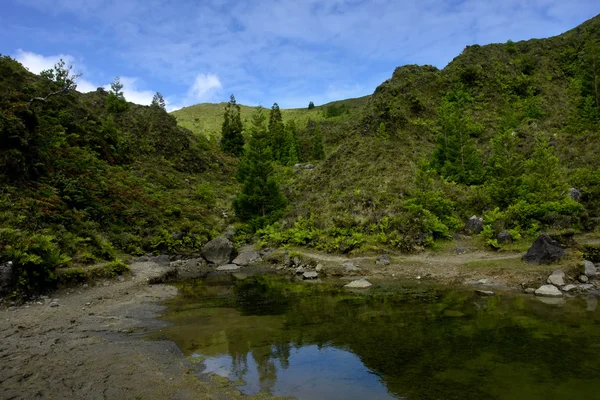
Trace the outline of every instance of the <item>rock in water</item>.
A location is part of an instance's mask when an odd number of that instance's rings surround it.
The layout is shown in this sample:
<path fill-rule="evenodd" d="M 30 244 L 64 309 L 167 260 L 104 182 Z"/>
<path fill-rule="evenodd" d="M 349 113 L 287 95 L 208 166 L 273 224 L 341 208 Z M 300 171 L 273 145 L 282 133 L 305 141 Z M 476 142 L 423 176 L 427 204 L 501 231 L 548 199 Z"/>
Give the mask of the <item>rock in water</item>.
<path fill-rule="evenodd" d="M 479 234 L 483 229 L 483 224 L 484 226 L 483 219 L 481 218 L 476 217 L 478 216 L 473 215 L 467 222 L 464 229 L 466 233 L 475 234 Z"/>
<path fill-rule="evenodd" d="M 552 285 L 543 285 L 535 291 L 535 295 L 537 296 L 550 297 L 562 297 L 563 295 L 562 293 L 556 286 Z"/>
<path fill-rule="evenodd" d="M 235 271 L 240 269 L 241 268 L 239 265 L 233 264 L 227 264 L 225 265 L 220 266 L 215 270 L 220 271 Z"/>
<path fill-rule="evenodd" d="M 369 288 L 373 285 L 365 279 L 363 278 L 364 279 L 355 280 L 344 286 L 346 288 L 359 288 L 357 289 Z"/>
<path fill-rule="evenodd" d="M 570 292 L 574 291 L 578 289 L 578 287 L 577 285 L 569 284 L 562 287 L 562 290 L 565 292 Z"/>
<path fill-rule="evenodd" d="M 240 249 L 239 255 L 231 262 L 238 265 L 245 266 L 251 264 L 260 260 L 260 256 L 258 252 L 248 246 L 244 248 Z"/>
<path fill-rule="evenodd" d="M 496 294 L 492 291 L 482 290 L 475 290 L 475 293 L 481 296 L 493 296 Z"/>
<path fill-rule="evenodd" d="M 318 273 L 313 271 L 307 271 L 309 272 L 304 272 L 303 277 L 303 279 L 317 279 L 318 277 Z"/>
<path fill-rule="evenodd" d="M 583 264 L 584 270 L 584 274 L 589 278 L 594 278 L 596 275 L 596 269 L 595 265 L 591 261 L 585 260 L 584 261 L 584 266 Z"/>
<path fill-rule="evenodd" d="M 564 286 L 565 284 L 564 279 L 565 275 L 563 271 L 559 270 L 555 270 L 548 278 L 546 283 L 557 286 Z"/>
<path fill-rule="evenodd" d="M 234 247 L 232 242 L 227 239 L 223 237 L 219 237 L 212 240 L 206 244 L 202 250 L 202 254 L 207 261 L 214 264 L 219 265 L 230 263 Z"/>
<path fill-rule="evenodd" d="M 556 241 L 552 240 L 546 233 L 541 233 L 522 259 L 524 261 L 531 264 L 550 264 L 559 260 L 565 256 L 565 252 Z"/>
<path fill-rule="evenodd" d="M 389 265 L 391 261 L 389 255 L 385 254 L 381 254 L 376 260 L 375 263 L 378 265 Z"/>

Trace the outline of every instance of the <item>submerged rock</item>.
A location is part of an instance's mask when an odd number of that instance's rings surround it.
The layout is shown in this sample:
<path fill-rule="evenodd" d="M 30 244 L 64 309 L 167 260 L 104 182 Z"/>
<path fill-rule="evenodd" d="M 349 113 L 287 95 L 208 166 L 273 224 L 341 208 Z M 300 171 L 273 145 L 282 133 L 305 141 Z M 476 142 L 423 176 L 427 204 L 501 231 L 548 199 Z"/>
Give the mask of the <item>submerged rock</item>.
<path fill-rule="evenodd" d="M 230 263 L 234 248 L 233 243 L 226 238 L 222 237 L 217 238 L 212 240 L 206 244 L 202 250 L 202 254 L 207 261 L 213 264 L 220 265 Z"/>
<path fill-rule="evenodd" d="M 534 294 L 536 290 L 535 288 L 526 288 L 524 291 L 524 293 L 529 294 Z"/>
<path fill-rule="evenodd" d="M 546 283 L 557 286 L 564 286 L 565 284 L 564 279 L 565 275 L 563 271 L 559 270 L 555 270 L 548 278 Z"/>
<path fill-rule="evenodd" d="M 369 288 L 373 285 L 365 279 L 361 279 L 355 280 L 344 286 L 344 287 L 349 288 L 356 288 L 360 289 L 365 288 Z"/>
<path fill-rule="evenodd" d="M 535 295 L 537 296 L 548 297 L 562 297 L 563 295 L 562 293 L 556 286 L 552 285 L 543 285 L 535 291 Z"/>
<path fill-rule="evenodd" d="M 492 291 L 482 290 L 475 290 L 475 293 L 481 296 L 493 296 L 496 294 Z"/>
<path fill-rule="evenodd" d="M 549 264 L 557 261 L 564 257 L 565 253 L 564 249 L 560 247 L 559 243 L 553 240 L 547 234 L 541 233 L 531 247 L 528 250 L 525 256 L 523 256 L 522 260 L 528 263 L 535 264 Z"/>

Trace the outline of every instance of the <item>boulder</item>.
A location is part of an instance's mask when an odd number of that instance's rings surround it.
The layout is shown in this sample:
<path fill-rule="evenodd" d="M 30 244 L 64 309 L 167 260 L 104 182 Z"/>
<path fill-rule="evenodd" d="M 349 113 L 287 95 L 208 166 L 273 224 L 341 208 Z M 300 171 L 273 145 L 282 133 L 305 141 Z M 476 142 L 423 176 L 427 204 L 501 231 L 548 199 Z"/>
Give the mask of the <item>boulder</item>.
<path fill-rule="evenodd" d="M 484 226 L 483 219 L 481 218 L 476 217 L 478 216 L 473 215 L 467 222 L 464 229 L 466 233 L 473 234 L 479 234 L 483 229 L 483 224 Z"/>
<path fill-rule="evenodd" d="M 460 255 L 465 254 L 468 252 L 468 249 L 464 247 L 456 247 L 456 254 Z"/>
<path fill-rule="evenodd" d="M 376 259 L 375 264 L 380 265 L 389 265 L 391 261 L 389 255 L 385 254 L 382 254 Z"/>
<path fill-rule="evenodd" d="M 205 259 L 201 258 L 184 259 L 171 262 L 170 265 L 173 268 L 177 270 L 179 278 L 193 278 L 200 277 L 203 273 L 202 268 L 207 266 Z"/>
<path fill-rule="evenodd" d="M 246 266 L 255 262 L 259 261 L 261 257 L 259 253 L 250 247 L 249 246 L 241 249 L 238 255 L 232 262 L 232 263 L 237 265 Z"/>
<path fill-rule="evenodd" d="M 500 232 L 497 236 L 497 240 L 498 244 L 505 244 L 510 243 L 512 242 L 512 238 L 510 234 L 506 232 Z"/>
<path fill-rule="evenodd" d="M 581 195 L 581 193 L 578 189 L 574 188 L 570 188 L 569 191 L 569 195 L 571 199 L 577 202 L 579 202 Z"/>
<path fill-rule="evenodd" d="M 552 285 L 543 285 L 535 291 L 535 295 L 537 296 L 550 297 L 562 297 L 563 295 L 562 293 L 556 286 Z"/>
<path fill-rule="evenodd" d="M 14 266 L 12 261 L 5 262 L 7 263 L 0 264 L 0 293 L 10 290 L 12 283 L 13 285 L 14 273 Z"/>
<path fill-rule="evenodd" d="M 578 278 L 579 282 L 583 283 L 587 283 L 589 279 L 586 275 L 580 275 Z"/>
<path fill-rule="evenodd" d="M 303 276 L 303 279 L 317 279 L 318 277 L 318 273 L 313 271 L 306 271 L 308 272 L 304 272 L 302 276 Z"/>
<path fill-rule="evenodd" d="M 596 269 L 595 265 L 591 261 L 585 260 L 583 262 L 583 273 L 589 278 L 594 278 L 596 275 Z"/>
<path fill-rule="evenodd" d="M 562 290 L 565 292 L 572 292 L 577 290 L 578 288 L 578 286 L 573 284 L 569 284 L 562 287 Z"/>
<path fill-rule="evenodd" d="M 549 284 L 557 286 L 564 286 L 565 284 L 564 280 L 565 276 L 564 272 L 560 270 L 556 270 L 548 277 L 547 282 Z"/>
<path fill-rule="evenodd" d="M 321 272 L 323 269 L 323 265 L 321 264 L 317 264 L 316 268 L 315 266 L 315 271 L 317 272 Z"/>
<path fill-rule="evenodd" d="M 346 288 L 353 288 L 360 289 L 369 288 L 373 285 L 365 279 L 361 279 L 355 280 L 344 286 Z"/>
<path fill-rule="evenodd" d="M 233 264 L 226 264 L 216 268 L 217 271 L 236 271 L 240 269 L 241 268 L 239 265 Z"/>
<path fill-rule="evenodd" d="M 524 261 L 531 264 L 550 264 L 556 262 L 565 256 L 565 251 L 557 242 L 553 240 L 546 233 L 541 233 L 531 247 L 528 250 L 526 254 L 522 259 Z"/>
<path fill-rule="evenodd" d="M 304 274 L 306 272 L 304 267 L 302 266 L 298 266 L 295 271 L 297 275 L 298 274 Z"/>
<path fill-rule="evenodd" d="M 202 250 L 202 254 L 205 259 L 210 263 L 218 265 L 228 264 L 231 260 L 234 248 L 233 243 L 225 237 L 219 237 L 210 241 L 206 244 Z"/>

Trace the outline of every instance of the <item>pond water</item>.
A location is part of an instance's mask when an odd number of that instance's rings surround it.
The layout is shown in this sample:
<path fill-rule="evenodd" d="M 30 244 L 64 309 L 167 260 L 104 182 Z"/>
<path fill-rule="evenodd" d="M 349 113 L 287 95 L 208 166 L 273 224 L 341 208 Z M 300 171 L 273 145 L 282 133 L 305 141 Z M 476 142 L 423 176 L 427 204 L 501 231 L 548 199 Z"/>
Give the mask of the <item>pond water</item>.
<path fill-rule="evenodd" d="M 150 336 L 174 341 L 186 355 L 202 359 L 206 373 L 214 373 L 231 379 L 242 392 L 251 395 L 263 393 L 300 399 L 567 399 L 600 399 L 600 315 L 596 298 L 544 299 L 513 293 L 501 293 L 492 297 L 480 297 L 471 289 L 452 289 L 425 285 L 409 286 L 382 283 L 365 292 L 348 291 L 336 284 L 295 282 L 281 278 L 260 276 L 237 279 L 232 276 L 180 284 L 180 295 L 169 304 L 170 311 L 163 318 L 172 325 Z"/>

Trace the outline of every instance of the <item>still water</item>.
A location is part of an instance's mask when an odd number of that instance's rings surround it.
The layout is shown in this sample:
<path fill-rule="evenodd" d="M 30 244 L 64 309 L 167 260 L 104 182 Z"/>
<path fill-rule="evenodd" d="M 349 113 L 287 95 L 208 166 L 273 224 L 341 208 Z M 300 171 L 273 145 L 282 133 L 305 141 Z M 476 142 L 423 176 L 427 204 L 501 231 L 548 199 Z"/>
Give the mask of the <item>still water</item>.
<path fill-rule="evenodd" d="M 350 292 L 335 284 L 313 284 L 263 276 L 238 279 L 232 276 L 180 284 L 180 295 L 168 305 L 170 310 L 163 318 L 173 325 L 151 335 L 174 341 L 186 355 L 202 359 L 207 373 L 214 373 L 229 378 L 246 394 L 268 393 L 272 395 L 308 399 L 600 399 L 600 315 L 596 298 L 544 299 L 513 293 L 501 293 L 493 297 L 480 297 L 468 289 L 452 289 L 426 285 L 412 286 L 382 283 L 365 292 Z"/>

